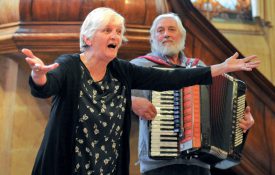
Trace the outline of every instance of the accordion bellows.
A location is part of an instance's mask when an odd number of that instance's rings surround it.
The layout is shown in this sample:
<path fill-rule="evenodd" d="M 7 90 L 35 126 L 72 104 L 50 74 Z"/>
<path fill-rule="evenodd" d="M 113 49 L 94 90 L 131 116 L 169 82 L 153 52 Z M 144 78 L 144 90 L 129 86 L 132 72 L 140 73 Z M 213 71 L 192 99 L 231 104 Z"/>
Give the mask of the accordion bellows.
<path fill-rule="evenodd" d="M 234 166 L 240 162 L 241 154 L 245 141 L 242 130 L 239 126 L 239 120 L 243 118 L 245 105 L 245 96 L 246 86 L 244 82 L 226 74 L 222 76 L 214 77 L 212 85 L 206 86 L 196 85 L 173 91 L 164 91 L 162 92 L 152 91 L 151 98 L 152 103 L 157 109 L 158 113 L 154 120 L 149 122 L 149 156 L 153 159 L 170 159 L 182 157 L 183 158 L 195 158 L 218 168 L 225 169 Z"/>

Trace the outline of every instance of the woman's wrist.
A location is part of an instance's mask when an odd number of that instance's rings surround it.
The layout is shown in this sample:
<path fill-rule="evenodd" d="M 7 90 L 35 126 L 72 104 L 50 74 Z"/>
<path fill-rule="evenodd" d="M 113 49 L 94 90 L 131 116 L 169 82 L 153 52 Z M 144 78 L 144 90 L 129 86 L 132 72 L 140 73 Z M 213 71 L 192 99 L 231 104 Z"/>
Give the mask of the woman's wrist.
<path fill-rule="evenodd" d="M 211 73 L 212 77 L 217 77 L 215 76 L 221 75 L 228 72 L 225 62 L 218 64 L 216 64 L 211 66 Z"/>
<path fill-rule="evenodd" d="M 39 75 L 41 74 L 38 74 L 33 71 L 31 72 L 31 76 L 32 78 L 34 83 L 38 86 L 42 86 L 46 84 L 47 79 L 45 74 Z"/>

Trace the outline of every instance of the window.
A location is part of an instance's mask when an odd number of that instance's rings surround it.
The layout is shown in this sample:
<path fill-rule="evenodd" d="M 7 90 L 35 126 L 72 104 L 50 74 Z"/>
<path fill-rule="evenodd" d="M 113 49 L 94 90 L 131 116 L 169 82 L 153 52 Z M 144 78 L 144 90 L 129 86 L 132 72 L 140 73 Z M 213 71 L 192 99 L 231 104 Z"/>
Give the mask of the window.
<path fill-rule="evenodd" d="M 250 2 L 254 0 L 191 0 L 194 6 L 203 14 L 210 20 L 214 22 L 245 22 L 250 23 L 248 22 L 253 22 L 252 11 L 252 2 Z"/>

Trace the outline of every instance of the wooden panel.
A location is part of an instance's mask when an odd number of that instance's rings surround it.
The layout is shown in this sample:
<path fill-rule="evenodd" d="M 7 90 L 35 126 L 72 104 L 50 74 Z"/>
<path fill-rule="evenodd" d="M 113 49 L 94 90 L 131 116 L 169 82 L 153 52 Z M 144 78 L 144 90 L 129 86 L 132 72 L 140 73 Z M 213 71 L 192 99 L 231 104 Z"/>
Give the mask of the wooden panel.
<path fill-rule="evenodd" d="M 18 22 L 19 18 L 19 10 L 18 12 L 19 4 L 19 0 L 11 0 L 7 1 L 5 0 L 1 0 L 0 3 L 1 12 L 0 19 L 0 25 L 2 24 Z"/>
<path fill-rule="evenodd" d="M 80 26 L 86 15 L 93 9 L 102 6 L 110 7 L 116 10 L 124 16 L 126 20 L 126 28 L 127 26 L 126 36 L 129 40 L 128 44 L 123 45 L 118 55 L 128 60 L 144 54 L 150 51 L 149 38 L 149 34 L 148 30 L 154 18 L 160 13 L 168 12 L 169 6 L 165 0 L 160 0 L 156 5 L 156 1 L 146 0 L 135 1 L 135 0 L 115 0 L 115 4 L 113 0 L 88 0 L 69 0 L 63 1 L 61 6 L 61 0 L 50 0 L 46 1 L 42 0 L 22 0 L 20 3 L 20 18 L 21 22 L 17 24 L 18 30 L 7 34 L 5 26 L 0 26 L 0 39 L 3 43 L 1 41 L 0 53 L 13 54 L 15 50 L 25 48 L 31 49 L 39 56 L 46 56 L 43 58 L 53 60 L 59 55 L 65 53 L 74 53 L 79 52 L 79 34 Z M 9 38 L 5 40 L 1 40 L 1 38 Z M 66 7 L 70 4 L 69 8 Z"/>
<path fill-rule="evenodd" d="M 0 110 L 1 108 L 0 119 L 0 157 L 1 157 L 0 161 L 0 165 L 1 173 L 6 174 L 10 174 L 11 170 L 12 160 L 11 152 L 12 154 L 12 141 L 11 139 L 13 135 L 13 122 L 15 118 L 14 116 L 15 104 L 14 106 L 16 93 L 17 79 L 18 63 L 17 63 L 11 59 L 7 58 L 1 58 L 0 56 L 0 65 L 3 65 L 1 71 L 0 70 L 1 76 L 1 80 L 0 78 L 1 85 L 0 98 L 1 96 Z"/>
<path fill-rule="evenodd" d="M 61 0 L 46 0 L 48 1 L 40 0 L 32 0 L 30 5 L 31 7 L 32 20 L 35 21 L 67 21 L 65 20 L 74 21 L 78 21 L 80 12 L 81 1 L 77 0 L 66 0 L 66 2 L 65 2 Z"/>
<path fill-rule="evenodd" d="M 98 7 L 109 7 L 114 9 L 125 17 L 128 24 L 136 24 L 141 25 L 148 24 L 150 25 L 152 21 L 158 13 L 163 13 L 168 11 L 166 0 L 160 0 L 158 6 L 159 8 L 157 9 L 155 1 L 147 0 L 138 0 L 140 1 L 132 0 L 115 0 L 117 1 L 110 0 L 106 0 L 102 1 L 98 0 L 65 0 L 67 1 L 61 0 L 25 0 L 20 2 L 20 17 L 21 21 L 83 21 L 87 14 L 92 10 Z"/>

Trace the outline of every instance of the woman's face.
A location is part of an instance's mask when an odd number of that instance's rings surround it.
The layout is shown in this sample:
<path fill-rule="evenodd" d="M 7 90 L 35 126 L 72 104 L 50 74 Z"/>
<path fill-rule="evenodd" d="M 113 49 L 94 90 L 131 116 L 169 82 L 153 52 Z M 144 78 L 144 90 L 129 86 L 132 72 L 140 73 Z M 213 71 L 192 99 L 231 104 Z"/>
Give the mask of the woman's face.
<path fill-rule="evenodd" d="M 107 61 L 108 62 L 112 60 L 117 56 L 118 50 L 121 44 L 122 40 L 122 27 L 120 23 L 119 25 L 113 20 L 111 20 L 111 21 L 108 25 L 103 28 L 99 29 L 95 34 L 91 41 L 92 54 L 94 58 L 98 59 L 102 59 Z"/>

